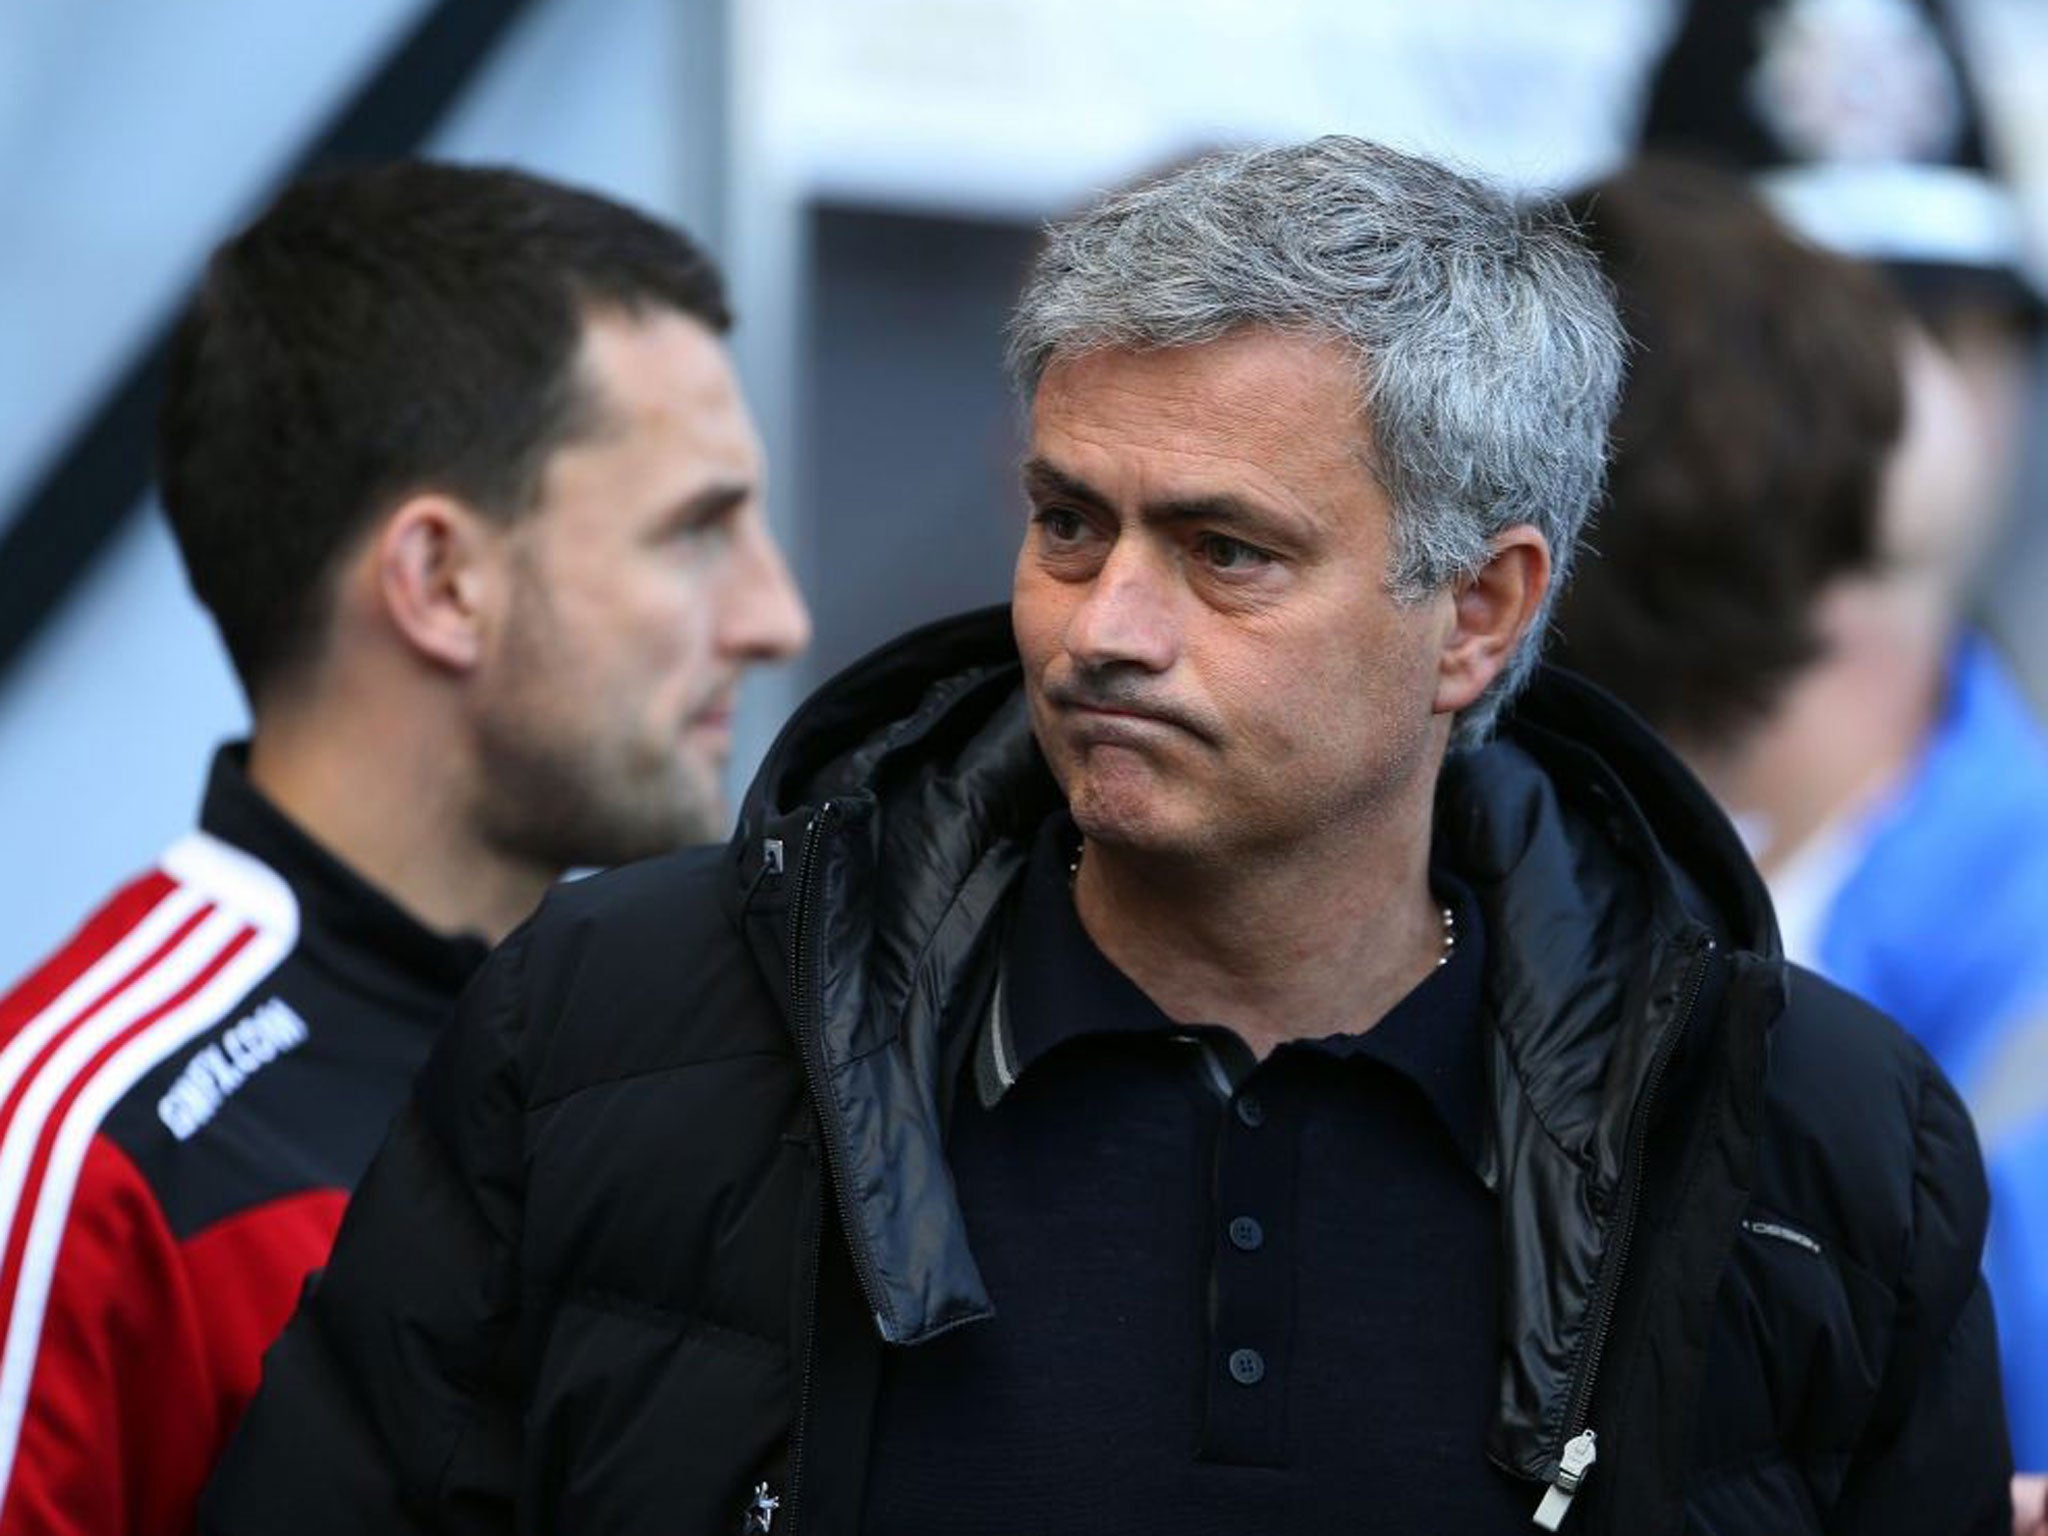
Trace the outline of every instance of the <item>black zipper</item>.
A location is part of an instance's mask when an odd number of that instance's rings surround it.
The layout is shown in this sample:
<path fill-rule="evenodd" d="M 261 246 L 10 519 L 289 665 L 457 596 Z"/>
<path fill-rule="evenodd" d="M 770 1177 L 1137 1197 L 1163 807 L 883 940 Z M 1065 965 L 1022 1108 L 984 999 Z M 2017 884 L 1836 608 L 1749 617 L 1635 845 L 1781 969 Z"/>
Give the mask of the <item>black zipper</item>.
<path fill-rule="evenodd" d="M 1568 1446 L 1588 1431 L 1592 1394 L 1619 1300 L 1621 1279 L 1626 1268 L 1640 1205 L 1644 1151 L 1655 1102 L 1669 1064 L 1691 1027 L 1693 1013 L 1703 989 L 1717 942 L 1703 934 L 1695 950 L 1685 998 L 1675 1026 L 1660 1044 L 1633 1115 L 1623 1166 L 1622 1206 L 1594 1298 L 1592 1331 L 1575 1364 L 1565 1420 L 1553 1455 L 1564 1466 Z M 1575 1493 L 1580 1476 L 1573 1475 L 1566 1494 Z"/>
<path fill-rule="evenodd" d="M 814 1371 L 821 1311 L 820 1294 L 824 1229 L 830 1214 L 822 1197 L 819 1210 L 812 1226 L 807 1255 L 808 1290 L 810 1297 L 809 1316 L 804 1341 L 796 1417 L 792 1429 L 790 1463 L 784 1506 L 786 1521 L 783 1536 L 792 1536 L 798 1526 L 804 1448 L 812 1411 Z"/>
<path fill-rule="evenodd" d="M 848 1217 L 851 1209 L 839 1152 L 845 1129 L 830 1091 L 818 1016 L 813 907 L 820 848 L 837 807 L 829 799 L 819 807 L 808 825 L 798 867 L 792 909 L 791 1000 L 799 1052 L 815 1089 L 812 1097 L 824 1129 L 824 1160 L 833 1196 L 826 1212 L 821 1212 L 813 1245 L 811 1331 L 805 1347 L 796 1422 L 792 1434 L 791 1468 L 786 1509 L 788 1523 L 782 1536 L 792 1536 L 797 1529 L 804 1439 L 811 1408 L 813 1364 L 820 1307 L 818 1292 L 825 1221 L 831 1208 L 840 1212 L 848 1248 L 864 1298 L 878 1316 L 880 1288 L 870 1260 Z"/>

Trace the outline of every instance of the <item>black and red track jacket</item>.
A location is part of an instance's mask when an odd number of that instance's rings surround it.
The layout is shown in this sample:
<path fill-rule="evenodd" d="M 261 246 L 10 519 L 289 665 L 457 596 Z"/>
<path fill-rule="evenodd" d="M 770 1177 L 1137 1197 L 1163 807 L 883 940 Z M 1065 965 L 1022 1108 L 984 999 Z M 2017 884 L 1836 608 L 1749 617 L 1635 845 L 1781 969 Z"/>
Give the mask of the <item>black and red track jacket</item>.
<path fill-rule="evenodd" d="M 262 1353 L 292 1312 L 306 1274 L 323 1263 L 344 1203 L 485 946 L 429 932 L 313 842 L 247 784 L 238 748 L 215 758 L 198 829 L 113 897 L 0 1005 L 0 1536 L 94 1536 L 191 1530 L 198 1494 L 257 1384 Z"/>

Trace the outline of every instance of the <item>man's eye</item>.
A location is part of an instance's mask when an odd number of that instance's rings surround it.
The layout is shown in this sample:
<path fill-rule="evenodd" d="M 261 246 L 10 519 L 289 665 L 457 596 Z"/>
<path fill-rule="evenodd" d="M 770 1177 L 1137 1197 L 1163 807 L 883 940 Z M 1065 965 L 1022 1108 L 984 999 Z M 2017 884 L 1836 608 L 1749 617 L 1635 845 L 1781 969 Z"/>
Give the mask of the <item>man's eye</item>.
<path fill-rule="evenodd" d="M 1087 525 L 1079 513 L 1067 508 L 1051 507 L 1039 509 L 1033 516 L 1047 539 L 1054 543 L 1071 543 L 1084 536 Z"/>
<path fill-rule="evenodd" d="M 1264 567 L 1272 562 L 1273 556 L 1265 550 L 1231 537 L 1218 534 L 1204 534 L 1197 545 L 1201 557 L 1211 568 L 1222 571 L 1248 571 Z"/>
<path fill-rule="evenodd" d="M 650 535 L 654 542 L 677 551 L 692 552 L 721 548 L 733 541 L 740 525 L 741 515 L 738 507 L 725 507 L 683 515 L 677 515 L 656 526 Z"/>

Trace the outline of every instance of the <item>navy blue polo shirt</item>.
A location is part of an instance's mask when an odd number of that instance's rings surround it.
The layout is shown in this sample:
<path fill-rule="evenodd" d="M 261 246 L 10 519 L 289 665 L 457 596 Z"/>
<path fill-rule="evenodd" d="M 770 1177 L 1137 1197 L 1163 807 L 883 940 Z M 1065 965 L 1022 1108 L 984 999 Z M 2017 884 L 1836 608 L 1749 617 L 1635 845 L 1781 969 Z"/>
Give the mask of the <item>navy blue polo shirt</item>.
<path fill-rule="evenodd" d="M 1172 1021 L 1092 945 L 1073 908 L 1067 866 L 1076 833 L 1062 817 L 1037 842 L 1007 937 L 998 999 L 957 1097 L 947 1146 L 967 1228 L 998 1316 L 911 1349 L 888 1351 L 878 1397 L 863 1526 L 869 1536 L 1008 1536 L 1033 1530 L 1138 1533 L 1523 1533 L 1542 1490 L 1495 1470 L 1482 1451 L 1498 1384 L 1496 1204 L 1478 1176 L 1487 1123 L 1481 1008 L 1485 936 L 1470 892 L 1440 869 L 1431 878 L 1457 918 L 1455 952 L 1370 1031 L 1281 1045 L 1261 1063 L 1228 1027 Z"/>

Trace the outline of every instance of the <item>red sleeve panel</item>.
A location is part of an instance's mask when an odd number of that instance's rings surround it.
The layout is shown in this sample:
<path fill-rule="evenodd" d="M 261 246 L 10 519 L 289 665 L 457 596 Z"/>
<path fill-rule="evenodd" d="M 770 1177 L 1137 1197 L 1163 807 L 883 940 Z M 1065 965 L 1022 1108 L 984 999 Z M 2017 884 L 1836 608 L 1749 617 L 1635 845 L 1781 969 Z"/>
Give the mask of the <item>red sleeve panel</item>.
<path fill-rule="evenodd" d="M 0 1002 L 0 1536 L 166 1536 L 191 1529 L 200 1487 L 252 1385 L 263 1340 L 249 1340 L 250 1316 L 282 1322 L 306 1268 L 321 1261 L 334 1221 L 320 1223 L 317 1243 L 294 1231 L 274 1259 L 225 1280 L 197 1248 L 207 1232 L 186 1233 L 183 1247 L 166 1216 L 163 1191 L 105 1129 L 107 1117 L 152 1072 L 206 1038 L 290 952 L 297 929 L 290 898 L 259 887 L 254 918 L 209 891 L 159 872 L 132 885 L 86 924 L 54 959 Z"/>
<path fill-rule="evenodd" d="M 189 1238 L 182 1247 L 187 1284 L 200 1299 L 212 1381 L 220 1414 L 230 1429 L 239 1421 L 258 1385 L 263 1355 L 293 1315 L 307 1276 L 325 1263 L 349 1196 L 340 1189 L 314 1189 L 283 1196 L 227 1217 Z M 220 1448 L 217 1444 L 207 1455 L 208 1472 Z M 180 1506 L 184 1521 L 190 1523 L 190 1504 Z"/>
<path fill-rule="evenodd" d="M 0 1507 L 0 1536 L 162 1536 L 191 1531 L 199 1492 L 256 1386 L 262 1353 L 289 1318 L 306 1274 L 324 1260 L 345 1199 L 339 1191 L 312 1191 L 239 1213 L 179 1245 L 165 1226 L 155 1196 L 119 1148 L 98 1138 L 86 1157 L 53 1277 L 4 1507 Z"/>
<path fill-rule="evenodd" d="M 158 867 L 95 914 L 51 961 L 0 1001 L 0 1536 L 190 1536 L 200 1491 L 256 1388 L 263 1354 L 295 1308 L 306 1274 L 325 1261 L 346 1197 L 446 1016 L 463 957 L 423 930 L 390 931 L 394 920 L 374 892 L 340 896 L 321 885 L 333 926 L 305 928 L 296 890 L 273 866 L 223 838 L 201 831 L 177 842 Z M 355 937 L 360 929 L 412 956 L 411 970 Z"/>
<path fill-rule="evenodd" d="M 12 1341 L 36 1349 L 5 1506 L 0 1506 L 0 1536 L 169 1533 L 182 1527 L 169 1513 L 182 1500 L 188 1526 L 199 1485 L 193 1470 L 208 1467 L 224 1434 L 202 1330 L 200 1307 L 152 1193 L 118 1148 L 96 1139 L 85 1160 L 49 1289 L 40 1337 Z"/>

